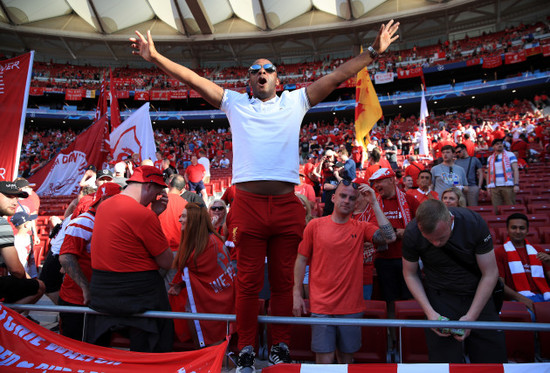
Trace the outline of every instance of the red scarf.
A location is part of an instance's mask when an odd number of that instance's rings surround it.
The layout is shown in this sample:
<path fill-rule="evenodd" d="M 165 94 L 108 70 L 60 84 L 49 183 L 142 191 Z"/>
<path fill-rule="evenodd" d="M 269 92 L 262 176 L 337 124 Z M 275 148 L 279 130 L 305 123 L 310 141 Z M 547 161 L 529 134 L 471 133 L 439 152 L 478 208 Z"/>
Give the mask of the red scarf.
<path fill-rule="evenodd" d="M 514 286 L 517 292 L 527 297 L 535 295 L 534 293 L 530 291 L 530 286 L 525 271 L 524 266 L 518 253 L 512 242 L 508 239 L 504 246 L 508 261 L 509 266 L 513 281 Z M 550 300 L 550 288 L 545 279 L 543 267 L 540 260 L 536 257 L 537 253 L 537 250 L 525 240 L 525 245 L 531 270 L 531 275 L 536 286 L 546 301 Z"/>
<path fill-rule="evenodd" d="M 505 181 L 507 181 L 513 177 L 512 172 L 511 163 L 506 151 L 503 151 L 501 159 L 502 161 L 502 167 Z M 488 168 L 489 176 L 489 182 L 496 184 L 496 180 L 495 161 L 497 157 L 495 153 L 490 156 L 488 161 L 489 165 L 489 170 Z"/>
<path fill-rule="evenodd" d="M 411 210 L 406 200 L 405 193 L 400 190 L 396 187 L 396 195 L 399 207 L 405 228 L 412 218 Z M 363 213 L 366 217 L 366 221 L 370 221 L 375 215 L 372 206 L 369 204 L 366 209 Z M 381 197 L 378 193 L 376 196 L 379 204 L 382 210 L 384 210 L 384 205 Z"/>

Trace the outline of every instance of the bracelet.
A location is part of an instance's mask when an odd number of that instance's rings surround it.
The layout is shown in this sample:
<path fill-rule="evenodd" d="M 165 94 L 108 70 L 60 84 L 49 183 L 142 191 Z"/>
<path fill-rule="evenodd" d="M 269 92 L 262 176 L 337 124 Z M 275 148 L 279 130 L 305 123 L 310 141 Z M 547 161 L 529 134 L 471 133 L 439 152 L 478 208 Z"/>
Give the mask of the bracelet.
<path fill-rule="evenodd" d="M 379 55 L 379 53 L 371 46 L 370 45 L 367 49 L 367 52 L 368 50 L 370 56 L 372 59 L 376 59 Z"/>

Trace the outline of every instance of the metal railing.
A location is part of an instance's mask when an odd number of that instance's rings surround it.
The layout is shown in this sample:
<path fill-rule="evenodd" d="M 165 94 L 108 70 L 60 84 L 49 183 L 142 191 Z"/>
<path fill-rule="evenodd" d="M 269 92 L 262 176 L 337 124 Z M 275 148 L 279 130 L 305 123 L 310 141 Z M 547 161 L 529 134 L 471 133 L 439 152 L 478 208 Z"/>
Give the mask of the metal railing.
<path fill-rule="evenodd" d="M 473 329 L 542 331 L 550 332 L 550 323 L 528 322 L 500 322 L 478 321 L 469 322 L 465 321 L 441 321 L 419 320 L 387 319 L 372 319 L 360 318 L 356 319 L 296 317 L 268 316 L 258 316 L 258 322 L 263 323 L 301 325 L 339 325 L 369 327 L 389 327 L 398 328 L 399 334 L 399 361 L 401 362 L 402 341 L 401 334 L 402 328 L 454 328 Z M 162 318 L 196 320 L 236 322 L 236 316 L 232 314 L 221 314 L 157 311 L 147 311 L 139 314 L 129 315 L 128 317 Z M 108 315 L 108 314 L 96 311 L 88 307 L 48 305 L 35 305 L 3 304 L 3 306 L 16 310 L 25 311 L 61 312 L 72 313 L 78 313 L 100 315 Z"/>

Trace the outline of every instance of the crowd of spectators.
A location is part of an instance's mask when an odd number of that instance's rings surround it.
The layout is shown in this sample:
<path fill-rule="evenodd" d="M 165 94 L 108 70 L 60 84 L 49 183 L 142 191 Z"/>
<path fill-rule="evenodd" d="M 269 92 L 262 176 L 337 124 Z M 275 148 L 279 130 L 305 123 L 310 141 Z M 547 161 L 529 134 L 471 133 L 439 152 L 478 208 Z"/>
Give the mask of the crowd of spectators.
<path fill-rule="evenodd" d="M 550 39 L 543 36 L 550 33 L 550 24 L 546 22 L 539 22 L 531 25 L 520 24 L 515 27 L 509 27 L 502 31 L 491 33 L 483 33 L 475 38 L 466 36 L 462 39 L 453 41 L 445 40 L 433 45 L 397 50 L 389 50 L 371 66 L 371 72 L 397 72 L 398 68 L 409 69 L 434 66 L 516 51 L 539 44 L 542 45 Z M 108 72 L 101 67 L 77 66 L 66 64 L 34 62 L 32 86 L 41 87 L 100 89 L 101 78 L 108 78 Z M 122 67 L 113 69 L 114 87 L 119 90 L 133 90 L 152 89 L 156 90 L 187 89 L 183 84 L 167 76 L 157 68 L 140 68 Z M 342 58 L 327 57 L 320 60 L 289 64 L 277 64 L 279 78 L 282 84 L 291 84 L 312 82 L 319 77 L 327 74 L 352 57 Z M 203 67 L 192 69 L 197 73 L 227 88 L 245 88 L 247 84 L 248 67 L 239 66 L 221 67 Z"/>

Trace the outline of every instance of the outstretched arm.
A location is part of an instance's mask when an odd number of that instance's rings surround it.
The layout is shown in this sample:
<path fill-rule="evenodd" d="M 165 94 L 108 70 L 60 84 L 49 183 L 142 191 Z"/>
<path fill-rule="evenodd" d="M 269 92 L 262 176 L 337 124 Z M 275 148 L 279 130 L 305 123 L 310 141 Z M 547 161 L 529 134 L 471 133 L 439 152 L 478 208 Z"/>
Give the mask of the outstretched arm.
<path fill-rule="evenodd" d="M 331 73 L 319 79 L 307 87 L 306 90 L 311 106 L 315 106 L 325 98 L 344 81 L 358 73 L 361 69 L 369 64 L 373 61 L 368 50 L 358 56 L 341 65 Z M 395 23 L 391 19 L 386 25 L 382 24 L 378 34 L 372 46 L 375 51 L 379 54 L 383 53 L 389 46 L 393 42 L 400 36 L 396 34 L 400 22 Z"/>
<path fill-rule="evenodd" d="M 158 53 L 154 45 L 150 31 L 147 31 L 147 39 L 139 31 L 135 31 L 137 38 L 130 38 L 131 45 L 135 50 L 132 51 L 133 54 L 139 55 L 147 61 L 153 63 L 167 74 L 189 86 L 196 91 L 208 102 L 216 108 L 220 107 L 224 89 L 206 78 L 200 76 L 190 69 L 174 62 Z"/>

